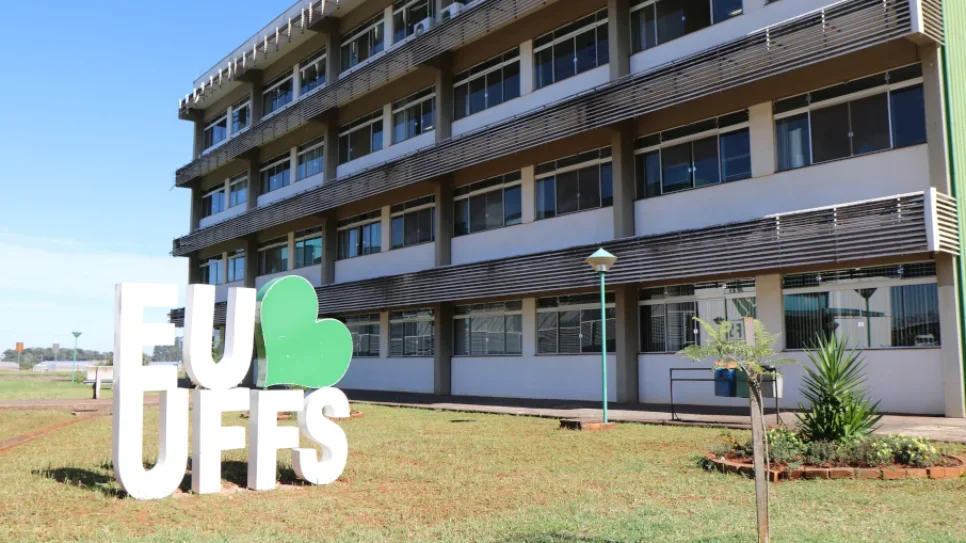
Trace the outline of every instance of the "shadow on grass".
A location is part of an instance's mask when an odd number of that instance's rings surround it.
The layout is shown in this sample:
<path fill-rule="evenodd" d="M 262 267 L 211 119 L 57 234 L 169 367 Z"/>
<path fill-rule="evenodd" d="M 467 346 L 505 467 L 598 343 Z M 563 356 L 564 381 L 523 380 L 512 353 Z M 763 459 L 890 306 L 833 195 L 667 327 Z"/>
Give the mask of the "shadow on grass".
<path fill-rule="evenodd" d="M 33 475 L 53 480 L 65 485 L 84 489 L 99 492 L 108 497 L 117 498 L 123 498 L 127 496 L 126 492 L 117 486 L 114 477 L 85 469 L 72 467 L 63 467 L 61 468 L 50 468 L 31 471 Z"/>
<path fill-rule="evenodd" d="M 451 422 L 449 423 L 471 423 L 478 422 L 474 419 L 454 419 L 449 421 Z"/>

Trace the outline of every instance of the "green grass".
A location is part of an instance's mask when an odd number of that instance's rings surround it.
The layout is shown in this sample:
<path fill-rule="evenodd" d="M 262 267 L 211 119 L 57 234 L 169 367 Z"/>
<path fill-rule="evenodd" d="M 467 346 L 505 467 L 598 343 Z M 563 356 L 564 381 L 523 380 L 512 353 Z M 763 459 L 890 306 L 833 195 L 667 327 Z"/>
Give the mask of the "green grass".
<path fill-rule="evenodd" d="M 37 430 L 73 420 L 75 416 L 68 412 L 62 411 L 0 411 L 0 440 L 25 434 Z M 4 458 L 0 452 L 0 461 Z"/>
<path fill-rule="evenodd" d="M 694 460 L 718 434 L 715 430 L 623 424 L 611 432 L 584 434 L 558 430 L 553 420 L 492 415 L 473 415 L 360 405 L 366 417 L 342 423 L 350 443 L 349 462 L 342 478 L 335 484 L 317 487 L 288 483 L 272 493 L 246 491 L 214 496 L 179 495 L 162 501 L 140 502 L 123 497 L 110 469 L 111 419 L 104 417 L 77 424 L 0 455 L 0 541 L 311 541 L 576 542 L 655 541 L 745 542 L 754 540 L 754 488 L 751 480 L 699 470 Z M 800 481 L 771 487 L 773 538 L 780 542 L 876 541 L 966 541 L 966 481 Z M 245 451 L 226 452 L 225 478 L 245 486 Z M 147 410 L 146 457 L 156 452 L 157 410 Z M 287 453 L 278 454 L 282 480 L 292 480 Z M 226 416 L 227 423 L 243 424 L 238 416 Z"/>
<path fill-rule="evenodd" d="M 26 378 L 12 379 L 0 379 L 0 400 L 23 400 L 90 399 L 94 396 L 92 385 L 80 383 L 84 376 L 78 373 L 78 382 L 72 383 L 68 380 L 51 381 Z M 111 398 L 111 388 L 102 388 L 101 398 Z"/>

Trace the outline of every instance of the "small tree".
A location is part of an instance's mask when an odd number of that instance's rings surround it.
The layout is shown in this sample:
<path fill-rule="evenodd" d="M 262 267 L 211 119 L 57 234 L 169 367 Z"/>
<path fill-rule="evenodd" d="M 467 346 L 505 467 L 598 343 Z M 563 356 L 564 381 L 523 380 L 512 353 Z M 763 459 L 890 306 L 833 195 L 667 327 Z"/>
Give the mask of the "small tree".
<path fill-rule="evenodd" d="M 769 543 L 767 477 L 764 470 L 768 464 L 767 441 L 762 404 L 762 380 L 767 375 L 777 376 L 777 371 L 765 370 L 765 364 L 778 365 L 796 362 L 792 359 L 776 357 L 773 346 L 779 335 L 769 333 L 759 321 L 747 316 L 744 320 L 743 339 L 729 321 L 722 321 L 717 328 L 698 318 L 693 319 L 701 325 L 707 335 L 707 340 L 684 348 L 679 354 L 698 362 L 713 358 L 715 370 L 722 367 L 736 367 L 747 375 L 752 425 L 754 465 L 755 472 L 759 543 Z"/>

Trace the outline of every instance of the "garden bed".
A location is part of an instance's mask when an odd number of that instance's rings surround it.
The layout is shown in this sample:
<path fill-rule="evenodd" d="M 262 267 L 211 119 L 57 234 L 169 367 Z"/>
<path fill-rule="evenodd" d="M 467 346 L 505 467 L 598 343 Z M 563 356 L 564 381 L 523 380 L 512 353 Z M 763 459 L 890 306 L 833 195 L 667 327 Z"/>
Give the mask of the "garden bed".
<path fill-rule="evenodd" d="M 934 479 L 949 479 L 962 477 L 966 469 L 966 459 L 958 456 L 943 457 L 944 465 L 925 468 L 896 465 L 877 467 L 803 466 L 799 467 L 777 466 L 768 469 L 768 477 L 771 482 L 805 479 L 879 479 L 888 480 L 925 478 Z M 705 461 L 719 472 L 740 474 L 750 477 L 754 477 L 754 468 L 751 459 L 729 459 L 709 453 Z"/>

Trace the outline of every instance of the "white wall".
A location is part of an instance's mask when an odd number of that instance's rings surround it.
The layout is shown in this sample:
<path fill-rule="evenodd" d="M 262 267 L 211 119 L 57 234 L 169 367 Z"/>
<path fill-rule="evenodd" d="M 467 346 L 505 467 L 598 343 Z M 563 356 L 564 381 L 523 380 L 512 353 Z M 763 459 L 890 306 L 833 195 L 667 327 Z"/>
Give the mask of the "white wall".
<path fill-rule="evenodd" d="M 430 394 L 434 392 L 434 358 L 354 358 L 346 374 L 337 386 L 345 389 L 390 391 L 424 393 Z"/>
<path fill-rule="evenodd" d="M 287 186 L 265 194 L 260 195 L 257 200 L 257 206 L 263 206 L 288 197 L 308 189 L 323 184 L 323 174 L 320 173 L 292 183 Z M 293 177 L 298 173 L 294 170 L 289 171 Z"/>
<path fill-rule="evenodd" d="M 244 288 L 244 280 L 224 284 L 216 286 L 216 290 L 215 299 L 216 303 L 223 302 L 227 301 L 228 297 L 228 292 L 230 288 Z"/>
<path fill-rule="evenodd" d="M 772 214 L 806 209 L 910 192 L 923 191 L 929 188 L 927 145 L 922 145 L 812 166 L 762 177 L 743 180 L 635 201 L 636 235 L 651 235 L 759 218 Z"/>
<path fill-rule="evenodd" d="M 632 55 L 630 61 L 631 73 L 641 72 L 682 57 L 694 54 L 727 41 L 740 38 L 762 28 L 834 3 L 834 0 L 804 0 L 782 1 L 764 5 L 762 0 L 744 0 L 745 14 L 736 17 L 636 54 Z"/>
<path fill-rule="evenodd" d="M 604 65 L 593 69 L 524 95 L 496 106 L 453 122 L 452 127 L 452 134 L 456 136 L 493 123 L 499 122 L 511 117 L 577 94 L 608 82 L 609 78 L 609 65 Z M 524 71 L 521 63 L 521 78 L 533 78 L 532 67 L 530 72 Z M 525 54 L 521 49 L 521 55 Z"/>
<path fill-rule="evenodd" d="M 199 222 L 199 227 L 204 228 L 216 224 L 243 213 L 247 210 L 247 206 L 243 204 L 240 204 L 229 208 L 219 213 L 206 217 L 201 218 Z"/>
<path fill-rule="evenodd" d="M 255 281 L 256 288 L 260 288 L 269 281 L 275 278 L 295 275 L 296 276 L 301 276 L 307 279 L 313 286 L 321 286 L 321 265 L 312 265 L 314 266 L 305 267 L 278 273 L 258 276 Z"/>
<path fill-rule="evenodd" d="M 419 245 L 386 251 L 376 254 L 340 260 L 335 263 L 335 275 L 337 283 L 363 280 L 378 277 L 409 273 L 429 269 L 435 267 L 435 243 L 425 243 Z"/>
<path fill-rule="evenodd" d="M 499 397 L 598 401 L 601 397 L 601 360 L 599 355 L 548 356 L 543 355 L 522 357 L 453 357 L 452 362 L 452 391 L 454 395 L 486 396 Z M 608 357 L 608 397 L 612 402 L 616 397 L 616 357 L 612 355 Z"/>
<path fill-rule="evenodd" d="M 868 350 L 864 352 L 866 367 L 866 387 L 872 400 L 881 400 L 880 409 L 887 412 L 911 414 L 942 415 L 944 411 L 941 353 L 940 349 L 893 349 L 887 350 Z M 641 403 L 664 404 L 669 403 L 669 368 L 710 368 L 710 364 L 698 364 L 673 354 L 640 354 L 639 359 L 639 390 Z M 744 399 L 715 397 L 713 382 L 687 383 L 675 383 L 675 404 L 747 407 L 748 400 Z M 799 390 L 804 370 L 803 365 L 788 365 L 783 367 L 784 381 L 784 397 L 780 403 L 783 409 L 793 409 L 805 401 Z M 782 355 L 804 362 L 808 359 L 804 352 L 784 352 Z M 713 376 L 710 370 L 706 372 L 688 372 L 687 377 L 708 378 Z M 766 406 L 774 406 L 773 400 L 767 398 Z"/>
<path fill-rule="evenodd" d="M 435 130 L 427 132 L 393 145 L 388 145 L 392 136 L 391 132 L 392 126 L 384 122 L 384 147 L 380 150 L 338 166 L 337 171 L 337 177 L 340 178 L 403 156 L 435 143 Z"/>
<path fill-rule="evenodd" d="M 569 214 L 558 217 L 452 238 L 452 263 L 456 265 L 537 252 L 553 250 L 614 239 L 613 220 L 613 207 L 599 209 Z"/>

